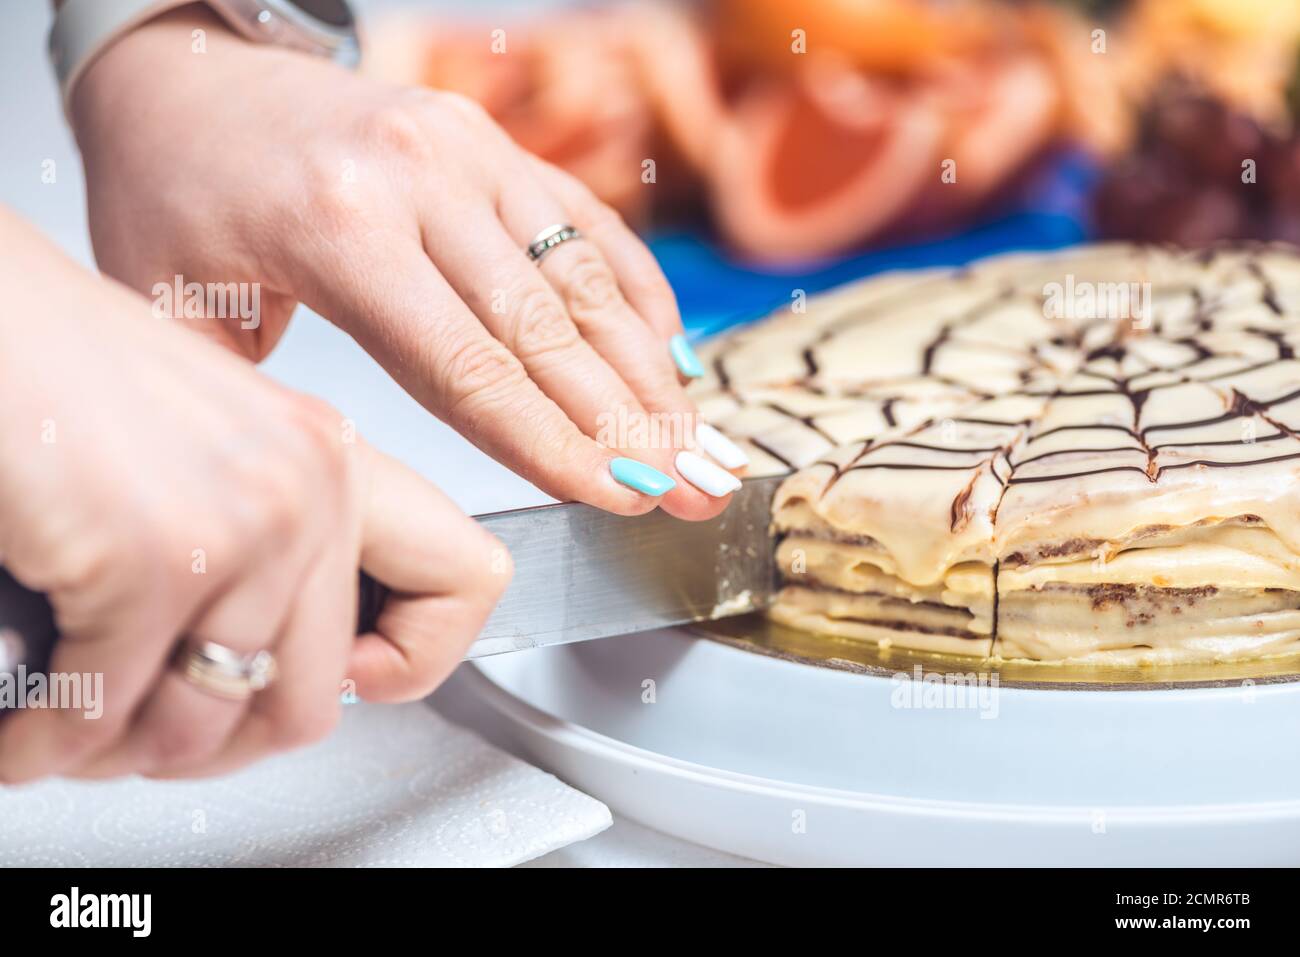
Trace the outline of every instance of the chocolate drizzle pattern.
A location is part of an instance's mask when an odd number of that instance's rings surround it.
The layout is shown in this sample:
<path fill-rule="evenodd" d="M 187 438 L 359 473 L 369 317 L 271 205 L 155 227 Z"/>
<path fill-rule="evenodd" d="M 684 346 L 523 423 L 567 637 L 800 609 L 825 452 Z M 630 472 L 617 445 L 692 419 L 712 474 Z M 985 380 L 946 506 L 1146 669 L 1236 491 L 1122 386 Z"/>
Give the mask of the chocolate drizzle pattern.
<path fill-rule="evenodd" d="M 1300 414 L 1273 421 L 1268 410 L 1300 400 L 1300 366 L 1286 369 L 1297 386 L 1271 398 L 1255 392 L 1254 374 L 1291 366 L 1300 334 L 1300 311 L 1285 308 L 1270 269 L 1297 275 L 1291 252 L 1281 247 L 1228 247 L 1194 255 L 1110 247 L 1096 257 L 1104 268 L 1123 273 L 1096 282 L 1152 282 L 1157 308 L 1148 329 L 1127 317 L 1088 316 L 1055 320 L 1046 316 L 1044 285 L 1070 274 L 1071 260 L 1063 260 L 1055 278 L 1050 257 L 1039 262 L 1034 280 L 1000 288 L 970 306 L 962 287 L 979 288 L 986 272 L 977 267 L 912 282 L 885 276 L 886 295 L 871 296 L 863 283 L 860 306 L 839 308 L 827 322 L 809 321 L 807 345 L 798 346 L 799 368 L 745 361 L 745 373 L 729 374 L 728 355 L 737 348 L 783 347 L 794 316 L 778 315 L 711 344 L 714 376 L 693 389 L 700 405 L 725 411 L 712 419 L 735 440 L 753 445 L 787 469 L 815 464 L 833 471 L 828 488 L 848 471 L 874 468 L 957 471 L 987 467 L 999 456 L 1009 468 L 997 478 L 1007 484 L 1056 481 L 1129 470 L 1156 482 L 1165 471 L 1196 466 L 1238 468 L 1279 460 L 1277 456 L 1190 462 L 1169 460 L 1164 451 L 1199 446 L 1260 445 L 1298 433 Z M 864 331 L 889 335 L 891 325 L 916 321 L 910 314 L 891 320 L 890 312 L 914 313 L 930 292 L 936 293 L 927 335 L 915 343 L 914 361 L 858 377 L 818 361 L 817 357 L 865 341 Z M 1222 406 L 1215 415 L 1178 419 L 1143 412 L 1151 395 L 1192 387 L 1213 395 Z M 1125 400 L 1125 414 L 1038 427 L 1068 403 L 1111 398 Z M 1043 400 L 1037 414 L 1013 421 L 955 411 L 1003 399 Z M 967 447 L 941 438 L 944 424 L 1015 431 L 1008 442 Z M 1087 443 L 1037 452 L 1044 440 L 1064 432 L 1125 434 L 1134 443 L 1109 446 Z M 1196 430 L 1254 417 L 1273 425 L 1268 433 L 1231 439 L 1195 437 Z M 970 455 L 979 461 L 883 460 L 879 453 L 890 447 Z M 1100 458 L 1087 469 L 1043 470 L 1043 462 L 1084 455 Z M 1166 288 L 1153 282 L 1150 260 L 1160 258 L 1173 275 Z M 1015 360 L 1010 371 L 980 358 L 994 349 Z M 846 462 L 818 456 L 857 445 Z M 1019 342 L 993 338 L 1002 328 L 1023 335 Z M 941 311 L 949 301 L 965 308 L 946 319 Z M 1184 279 L 1177 265 L 1205 273 Z M 1130 453 L 1146 457 L 1146 464 L 1129 464 Z M 759 405 L 773 415 L 755 416 Z"/>

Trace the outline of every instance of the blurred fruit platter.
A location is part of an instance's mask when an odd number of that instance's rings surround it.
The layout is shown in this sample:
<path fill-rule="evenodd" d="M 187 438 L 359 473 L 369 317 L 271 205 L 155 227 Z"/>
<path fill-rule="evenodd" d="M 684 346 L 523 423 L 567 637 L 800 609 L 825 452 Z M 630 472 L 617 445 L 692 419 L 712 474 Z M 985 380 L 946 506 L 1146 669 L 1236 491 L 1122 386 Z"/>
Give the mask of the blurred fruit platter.
<path fill-rule="evenodd" d="M 576 175 L 635 226 L 662 240 L 657 248 L 679 291 L 673 257 L 691 262 L 686 287 L 731 268 L 747 275 L 796 274 L 830 282 L 893 264 L 887 250 L 915 250 L 901 266 L 980 255 L 1008 245 L 1047 246 L 1102 236 L 1195 245 L 1219 239 L 1300 240 L 1300 78 L 1300 0 L 817 0 L 713 0 L 696 4 L 617 0 L 600 6 L 546 6 L 514 15 L 405 13 L 380 21 L 368 39 L 367 69 L 392 79 L 461 93 L 480 102 L 522 146 Z M 1071 218 L 1073 229 L 1007 217 L 1044 213 Z M 1076 193 L 1073 204 L 1060 202 L 1062 175 Z M 984 236 L 955 250 L 934 243 Z"/>

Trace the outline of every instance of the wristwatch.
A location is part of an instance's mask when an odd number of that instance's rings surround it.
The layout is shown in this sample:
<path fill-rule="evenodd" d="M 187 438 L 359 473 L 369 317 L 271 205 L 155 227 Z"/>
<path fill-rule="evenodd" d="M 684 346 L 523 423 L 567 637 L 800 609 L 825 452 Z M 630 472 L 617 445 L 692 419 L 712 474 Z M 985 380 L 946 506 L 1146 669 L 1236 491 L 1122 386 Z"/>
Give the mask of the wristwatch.
<path fill-rule="evenodd" d="M 330 58 L 348 67 L 355 66 L 361 56 L 356 21 L 347 0 L 202 0 L 233 29 L 252 41 L 271 43 Z M 148 20 L 196 0 L 65 0 L 58 9 L 49 36 L 49 54 L 59 80 L 65 108 L 81 73 L 116 40 Z"/>

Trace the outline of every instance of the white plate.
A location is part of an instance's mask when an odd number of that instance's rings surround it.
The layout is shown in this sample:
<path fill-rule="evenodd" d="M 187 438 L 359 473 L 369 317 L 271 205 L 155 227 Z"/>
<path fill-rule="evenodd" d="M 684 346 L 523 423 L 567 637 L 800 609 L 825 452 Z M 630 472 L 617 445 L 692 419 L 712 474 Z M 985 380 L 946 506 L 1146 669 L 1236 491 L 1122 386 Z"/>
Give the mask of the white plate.
<path fill-rule="evenodd" d="M 1262 865 L 1300 863 L 1300 683 L 1163 690 L 1050 690 L 1000 687 L 969 707 L 901 707 L 901 703 L 927 704 L 912 685 L 894 678 L 840 671 L 766 657 L 673 630 L 497 656 L 461 670 L 461 677 L 502 717 L 514 744 L 532 760 L 635 820 L 690 841 L 752 858 L 782 864 Z"/>

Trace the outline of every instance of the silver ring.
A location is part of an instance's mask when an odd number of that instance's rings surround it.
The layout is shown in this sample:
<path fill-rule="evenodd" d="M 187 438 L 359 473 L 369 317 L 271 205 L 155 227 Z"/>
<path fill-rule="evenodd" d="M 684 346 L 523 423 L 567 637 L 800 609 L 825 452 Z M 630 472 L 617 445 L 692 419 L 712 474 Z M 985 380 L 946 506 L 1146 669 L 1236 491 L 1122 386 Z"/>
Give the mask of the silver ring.
<path fill-rule="evenodd" d="M 265 649 L 245 655 L 217 643 L 208 641 L 185 641 L 177 648 L 176 666 L 184 678 L 201 690 L 221 698 L 238 701 L 246 700 L 275 681 L 278 674 L 278 665 L 273 654 Z"/>
<path fill-rule="evenodd" d="M 580 231 L 571 225 L 560 224 L 551 226 L 541 231 L 528 246 L 526 251 L 530 259 L 535 262 L 539 262 L 547 252 L 559 245 L 570 240 L 582 238 Z"/>

